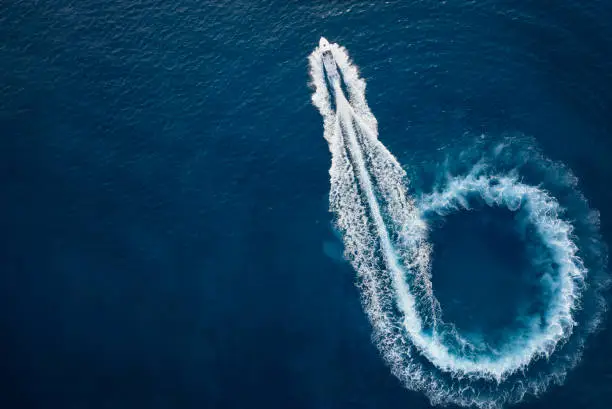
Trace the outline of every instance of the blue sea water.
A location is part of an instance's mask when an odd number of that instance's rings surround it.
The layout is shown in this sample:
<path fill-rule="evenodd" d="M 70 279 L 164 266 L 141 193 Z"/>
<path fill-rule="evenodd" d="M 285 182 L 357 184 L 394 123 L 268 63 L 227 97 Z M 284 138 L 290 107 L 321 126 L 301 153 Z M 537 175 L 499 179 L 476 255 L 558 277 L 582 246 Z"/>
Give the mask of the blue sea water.
<path fill-rule="evenodd" d="M 380 138 L 405 166 L 426 172 L 428 159 L 469 140 L 519 134 L 535 139 L 542 152 L 572 169 L 591 207 L 601 210 L 601 232 L 606 243 L 612 238 L 612 196 L 608 187 L 612 171 L 612 4 L 605 1 L 349 1 L 117 1 L 19 0 L 0 3 L 0 152 L 1 156 L 0 331 L 0 408 L 335 408 L 430 407 L 421 393 L 406 390 L 390 372 L 371 340 L 371 329 L 361 306 L 353 269 L 339 258 L 342 245 L 332 227 L 327 201 L 330 157 L 319 114 L 311 103 L 307 57 L 322 35 L 347 47 L 367 84 L 367 100 L 378 121 Z M 447 220 L 432 236 L 438 252 L 433 263 L 434 288 L 454 321 L 468 329 L 506 322 L 529 291 L 512 273 L 529 269 L 507 216 L 492 214 Z M 582 361 L 561 386 L 553 386 L 540 398 L 527 397 L 524 408 L 609 408 L 612 404 L 612 335 L 604 322 L 601 331 L 590 338 Z"/>

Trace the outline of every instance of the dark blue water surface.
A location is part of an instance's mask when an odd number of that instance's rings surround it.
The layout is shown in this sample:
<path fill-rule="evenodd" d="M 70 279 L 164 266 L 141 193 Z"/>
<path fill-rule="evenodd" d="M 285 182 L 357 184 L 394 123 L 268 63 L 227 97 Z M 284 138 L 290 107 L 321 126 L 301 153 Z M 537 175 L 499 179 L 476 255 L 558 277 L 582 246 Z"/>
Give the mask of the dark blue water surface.
<path fill-rule="evenodd" d="M 0 184 L 2 191 L 0 206 L 0 408 L 319 408 L 428 408 L 430 403 L 419 393 L 408 391 L 391 375 L 370 339 L 371 329 L 361 308 L 353 270 L 330 255 L 338 254 L 325 198 L 329 188 L 329 149 L 322 137 L 322 118 L 310 103 L 307 58 L 321 35 L 346 46 L 368 84 L 367 98 L 379 123 L 380 137 L 405 166 L 419 166 L 419 156 L 471 135 L 495 137 L 514 132 L 532 136 L 546 155 L 572 167 L 591 206 L 600 210 L 603 239 L 612 240 L 612 161 L 612 2 L 601 0 L 588 1 L 328 1 L 56 0 L 42 1 L 6 0 L 0 3 Z M 528 399 L 523 408 L 612 408 L 612 331 L 604 330 L 590 339 L 584 358 L 562 387 L 554 387 L 540 399 Z M 497 279 L 484 280 L 487 266 L 522 264 L 510 235 L 487 241 L 473 231 L 470 245 L 453 249 L 451 240 L 466 221 L 447 221 L 440 244 L 452 260 L 482 244 L 492 248 L 484 265 L 470 259 L 453 266 L 472 281 L 457 280 L 440 259 L 440 274 L 435 280 L 443 307 L 453 286 L 469 286 L 474 294 L 512 283 L 511 271 L 501 271 Z M 509 293 L 500 298 L 498 317 L 507 317 L 516 302 Z M 474 300 L 467 288 L 457 296 L 476 308 L 493 297 Z M 528 290 L 513 282 L 520 294 Z"/>

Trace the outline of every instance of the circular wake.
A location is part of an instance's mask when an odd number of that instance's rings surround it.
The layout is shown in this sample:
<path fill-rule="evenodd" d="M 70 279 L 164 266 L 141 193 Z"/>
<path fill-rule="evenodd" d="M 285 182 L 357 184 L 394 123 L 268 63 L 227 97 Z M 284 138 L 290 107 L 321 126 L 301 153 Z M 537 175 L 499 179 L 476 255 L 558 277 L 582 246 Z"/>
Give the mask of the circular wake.
<path fill-rule="evenodd" d="M 451 156 L 412 172 L 414 182 L 424 181 L 429 173 L 438 176 L 433 189 L 422 184 L 423 194 L 416 200 L 408 194 L 406 172 L 378 139 L 376 121 L 365 101 L 365 82 L 360 79 L 345 50 L 336 45 L 325 42 L 325 50 L 316 49 L 310 57 L 311 76 L 315 91 L 312 101 L 324 117 L 325 137 L 332 153 L 330 207 L 345 245 L 345 256 L 357 271 L 364 307 L 373 326 L 375 342 L 393 372 L 409 389 L 423 391 L 435 405 L 451 403 L 465 406 L 494 407 L 520 401 L 527 394 L 538 395 L 552 382 L 560 382 L 579 359 L 587 336 L 597 328 L 604 306 L 601 292 L 608 282 L 605 271 L 606 253 L 598 232 L 598 213 L 589 209 L 586 200 L 578 190 L 576 178 L 564 167 L 543 157 L 528 138 L 515 137 L 496 142 L 481 140 L 471 147 L 459 151 L 457 163 Z M 517 230 L 525 243 L 531 262 L 531 277 L 538 294 L 503 333 L 500 342 L 486 342 L 486 335 L 463 334 L 452 322 L 446 322 L 432 284 L 431 260 L 435 253 L 429 239 L 432 222 L 454 212 L 470 211 L 481 206 L 503 208 L 513 212 Z M 325 70 L 337 66 L 339 74 L 334 72 L 332 84 Z"/>

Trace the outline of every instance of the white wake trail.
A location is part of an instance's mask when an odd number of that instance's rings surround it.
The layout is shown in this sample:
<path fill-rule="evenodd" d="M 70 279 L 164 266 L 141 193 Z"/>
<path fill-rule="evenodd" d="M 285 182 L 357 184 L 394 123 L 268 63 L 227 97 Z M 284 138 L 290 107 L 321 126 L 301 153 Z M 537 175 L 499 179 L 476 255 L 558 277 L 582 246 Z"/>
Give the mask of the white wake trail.
<path fill-rule="evenodd" d="M 365 83 L 349 60 L 346 50 L 332 43 L 330 49 L 348 94 L 348 100 L 338 80 L 328 87 L 322 53 L 318 47 L 309 57 L 310 73 L 315 90 L 311 100 L 323 116 L 324 132 L 332 157 L 330 172 L 330 207 L 345 244 L 345 255 L 358 274 L 364 307 L 373 326 L 377 345 L 394 373 L 411 389 L 423 390 L 433 402 L 495 407 L 504 402 L 520 400 L 525 393 L 539 393 L 557 373 L 551 373 L 536 380 L 516 379 L 506 391 L 499 386 L 516 374 L 526 370 L 533 361 L 551 356 L 558 346 L 571 336 L 575 325 L 574 314 L 587 273 L 572 238 L 572 226 L 560 218 L 562 210 L 554 198 L 539 188 L 523 184 L 513 175 L 492 176 L 487 174 L 485 165 L 475 167 L 468 176 L 451 179 L 445 189 L 426 196 L 418 206 L 408 194 L 406 174 L 397 160 L 378 139 L 377 123 L 365 100 Z M 532 319 L 528 329 L 510 339 L 503 349 L 495 349 L 474 345 L 460 335 L 452 324 L 445 323 L 431 284 L 430 258 L 432 250 L 428 242 L 428 227 L 424 215 L 428 213 L 444 214 L 469 208 L 469 196 L 477 196 L 489 206 L 500 206 L 523 213 L 525 221 L 532 225 L 557 269 L 544 274 L 541 283 L 551 295 L 545 316 Z"/>

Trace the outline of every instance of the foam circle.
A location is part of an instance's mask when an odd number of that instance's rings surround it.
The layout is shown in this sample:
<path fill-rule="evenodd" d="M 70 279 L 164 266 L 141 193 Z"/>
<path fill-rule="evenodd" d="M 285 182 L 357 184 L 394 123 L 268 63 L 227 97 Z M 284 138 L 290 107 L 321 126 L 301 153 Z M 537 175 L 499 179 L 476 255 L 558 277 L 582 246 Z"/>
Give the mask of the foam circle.
<path fill-rule="evenodd" d="M 477 167 L 468 176 L 452 178 L 444 190 L 426 195 L 418 205 L 422 214 L 432 212 L 443 216 L 453 211 L 470 209 L 469 197 L 475 195 L 489 206 L 499 206 L 521 214 L 523 222 L 532 225 L 536 235 L 549 252 L 542 258 L 550 258 L 550 263 L 534 262 L 546 271 L 538 271 L 540 284 L 547 291 L 549 300 L 545 314 L 532 320 L 527 331 L 514 338 L 500 350 L 493 351 L 474 346 L 454 330 L 451 335 L 437 333 L 435 327 L 430 337 L 416 336 L 418 349 L 438 368 L 457 377 L 473 377 L 493 379 L 500 382 L 516 372 L 525 368 L 536 358 L 550 356 L 559 342 L 570 336 L 576 323 L 573 318 L 573 312 L 579 302 L 587 271 L 577 254 L 578 250 L 571 237 L 573 227 L 560 217 L 561 208 L 556 200 L 542 189 L 521 183 L 516 176 L 487 176 L 481 166 Z M 449 327 L 436 316 L 440 328 L 444 331 Z M 421 302 L 437 304 L 435 299 L 421 298 Z"/>

